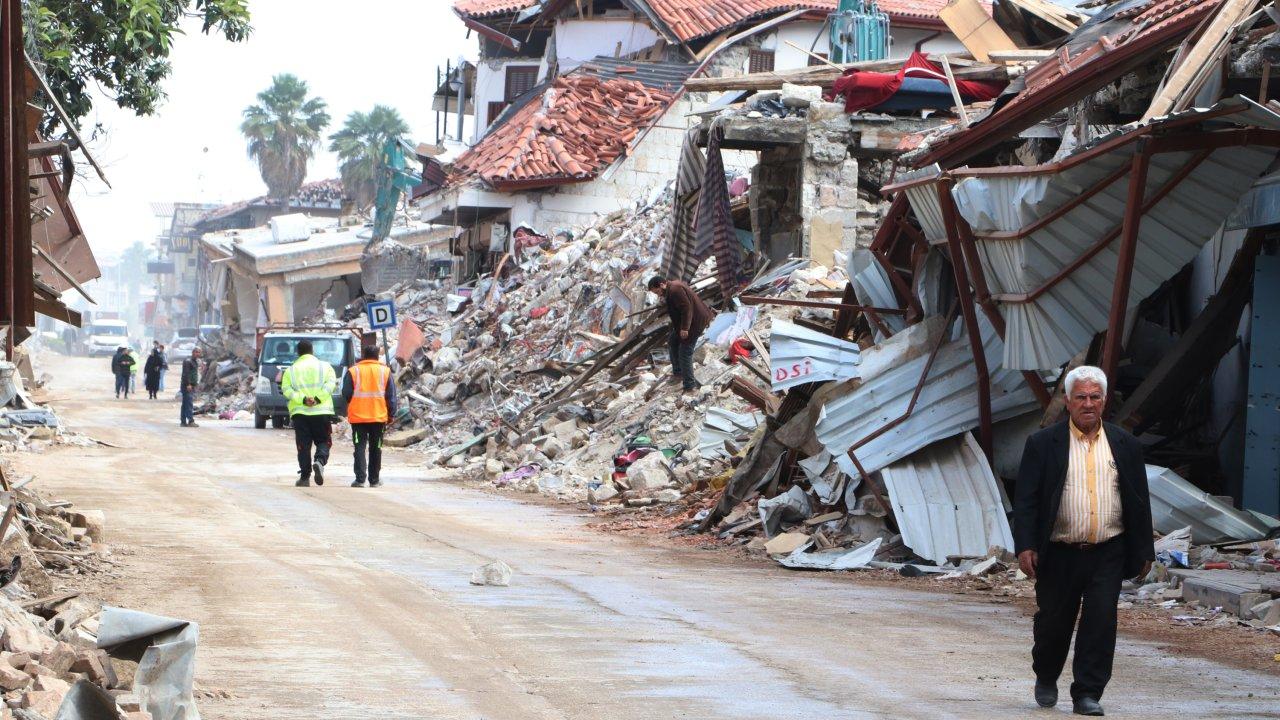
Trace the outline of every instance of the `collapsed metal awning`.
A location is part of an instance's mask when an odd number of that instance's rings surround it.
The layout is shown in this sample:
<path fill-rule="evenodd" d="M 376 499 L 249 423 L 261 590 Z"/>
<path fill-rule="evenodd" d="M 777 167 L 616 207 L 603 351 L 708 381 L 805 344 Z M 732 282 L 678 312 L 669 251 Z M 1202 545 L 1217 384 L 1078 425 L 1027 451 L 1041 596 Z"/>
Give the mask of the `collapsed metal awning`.
<path fill-rule="evenodd" d="M 905 544 L 921 557 L 943 564 L 949 556 L 984 556 L 992 545 L 1013 550 L 1013 542 L 1007 516 L 1006 500 L 979 445 L 969 432 L 958 437 L 936 443 L 913 454 L 909 458 L 885 467 L 881 472 Z"/>
<path fill-rule="evenodd" d="M 1192 541 L 1197 544 L 1208 544 L 1232 541 L 1251 541 L 1263 539 L 1273 534 L 1274 528 L 1255 514 L 1234 508 L 1230 503 L 1204 492 L 1169 469 L 1147 464 L 1146 469 L 1151 502 L 1154 528 L 1164 535 L 1190 525 Z"/>
<path fill-rule="evenodd" d="M 771 324 L 769 347 L 772 376 L 772 388 L 775 392 L 808 382 L 843 381 L 857 376 L 860 359 L 860 347 L 856 344 L 782 320 L 774 319 Z"/>
<path fill-rule="evenodd" d="M 976 428 L 980 422 L 979 384 L 976 379 L 972 346 L 966 337 L 958 337 L 938 346 L 928 355 L 916 356 L 872 376 L 864 367 L 864 381 L 852 390 L 824 404 L 815 429 L 818 441 L 840 462 L 842 470 L 854 478 L 880 470 L 926 446 Z M 980 322 L 985 355 L 992 370 L 990 385 L 992 419 L 998 421 L 1037 411 L 1041 406 L 1020 372 L 1000 368 L 998 360 L 1005 347 L 988 322 Z"/>
<path fill-rule="evenodd" d="M 1061 161 L 1044 165 L 958 170 L 944 175 L 935 167 L 892 188 L 905 191 L 929 241 L 942 243 L 951 228 L 939 193 L 950 184 L 956 211 L 967 225 L 959 230 L 973 244 L 983 277 L 973 280 L 985 283 L 1006 324 L 1004 368 L 1033 370 L 1058 368 L 1088 344 L 1099 331 L 1107 328 L 1115 306 L 1132 307 L 1189 262 L 1236 208 L 1240 198 L 1275 159 L 1280 140 L 1280 113 L 1238 96 L 1210 108 L 1174 114 L 1107 135 Z M 1112 302 L 1119 268 L 1127 267 L 1123 238 L 1127 206 L 1141 210 L 1128 219 L 1136 233 L 1128 288 L 1120 303 Z M 1135 173 L 1145 173 L 1145 183 L 1128 182 Z"/>

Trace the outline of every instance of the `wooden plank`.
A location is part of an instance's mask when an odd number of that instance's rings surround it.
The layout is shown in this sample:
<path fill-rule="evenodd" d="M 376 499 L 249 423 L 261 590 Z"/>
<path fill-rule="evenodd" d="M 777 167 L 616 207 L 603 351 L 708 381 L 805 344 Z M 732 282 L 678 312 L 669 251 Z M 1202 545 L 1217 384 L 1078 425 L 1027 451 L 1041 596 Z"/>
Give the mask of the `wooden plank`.
<path fill-rule="evenodd" d="M 902 59 L 869 61 L 842 65 L 836 67 L 814 67 L 796 71 L 763 73 L 722 77 L 703 77 L 689 78 L 685 83 L 685 89 L 691 92 L 709 92 L 739 90 L 750 90 L 759 91 L 780 89 L 784 83 L 831 87 L 837 79 L 850 70 L 877 72 L 897 72 L 902 66 Z M 956 76 L 961 79 L 1003 81 L 1008 81 L 1008 70 L 1002 65 L 970 61 L 952 55 L 950 59 Z"/>
<path fill-rule="evenodd" d="M 939 11 L 939 16 L 956 37 L 973 55 L 975 59 L 981 62 L 990 62 L 990 50 L 1015 50 L 1019 48 L 1000 27 L 978 0 L 951 0 L 946 7 Z"/>
<path fill-rule="evenodd" d="M 1055 54 L 1056 50 L 1032 49 L 1016 49 L 1012 50 L 993 50 L 988 53 L 990 59 L 994 62 L 1029 62 L 1042 60 Z"/>
<path fill-rule="evenodd" d="M 20 602 L 19 605 L 25 610 L 31 610 L 39 607 L 57 604 L 80 596 L 81 592 L 75 591 L 48 596 Z"/>
<path fill-rule="evenodd" d="M 1194 94 L 1198 88 L 1194 79 L 1213 62 L 1213 58 L 1219 54 L 1219 46 L 1226 42 L 1242 19 L 1252 10 L 1258 0 L 1226 0 L 1209 25 L 1194 44 L 1165 84 L 1160 90 L 1143 116 L 1142 120 L 1169 114 L 1173 110 L 1178 99 L 1187 94 Z"/>

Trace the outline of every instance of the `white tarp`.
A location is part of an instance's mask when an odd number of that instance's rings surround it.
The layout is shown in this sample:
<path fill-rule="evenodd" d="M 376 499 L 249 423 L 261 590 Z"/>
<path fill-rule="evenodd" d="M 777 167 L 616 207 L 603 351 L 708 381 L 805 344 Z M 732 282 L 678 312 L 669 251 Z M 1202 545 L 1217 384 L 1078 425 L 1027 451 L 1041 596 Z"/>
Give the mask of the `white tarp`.
<path fill-rule="evenodd" d="M 158 616 L 143 612 L 107 606 L 101 616 L 97 646 L 109 652 L 144 641 L 150 642 L 139 659 L 132 690 L 145 710 L 149 712 L 154 720 L 200 720 L 192 693 L 193 689 L 195 656 L 199 632 L 198 625 L 189 621 Z"/>
<path fill-rule="evenodd" d="M 704 458 L 729 457 L 730 453 L 725 447 L 725 441 L 736 442 L 739 437 L 750 434 L 763 420 L 763 414 L 759 412 L 749 413 L 738 413 L 717 407 L 710 407 L 707 411 L 699 437 L 698 445 L 699 455 Z"/>
<path fill-rule="evenodd" d="M 882 542 L 881 538 L 877 538 L 854 549 L 838 549 L 809 553 L 805 552 L 812 544 L 808 543 L 788 555 L 778 558 L 779 563 L 787 567 L 797 569 L 850 570 L 864 568 L 872 561 Z"/>

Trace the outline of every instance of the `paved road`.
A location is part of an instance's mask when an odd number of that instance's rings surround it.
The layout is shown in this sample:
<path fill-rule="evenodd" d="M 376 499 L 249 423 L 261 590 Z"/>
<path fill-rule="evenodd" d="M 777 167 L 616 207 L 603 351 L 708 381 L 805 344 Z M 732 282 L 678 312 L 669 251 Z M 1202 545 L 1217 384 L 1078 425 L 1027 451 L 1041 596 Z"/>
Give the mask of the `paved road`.
<path fill-rule="evenodd" d="M 348 718 L 637 719 L 993 718 L 1051 717 L 1030 705 L 1028 620 L 1011 608 L 898 589 L 866 586 L 828 575 L 729 565 L 696 551 L 663 549 L 592 531 L 581 514 L 525 504 L 432 479 L 407 453 L 392 457 L 382 490 L 346 488 L 346 446 L 337 450 L 330 484 L 305 490 L 294 488 L 291 434 L 208 420 L 198 429 L 178 428 L 176 403 L 110 399 L 106 360 L 51 358 L 55 399 L 70 427 L 123 447 L 65 448 L 24 460 L 45 490 L 107 513 L 109 540 L 121 545 L 127 580 L 110 590 L 117 604 L 197 620 L 202 629 L 197 683 L 232 695 L 201 702 L 207 720 Z M 1257 718 L 1280 716 L 1280 691 L 1274 677 L 1235 670 L 1193 657 L 1166 657 L 1152 646 L 1122 640 L 1116 677 L 1106 699 L 1112 717 Z M 498 558 L 516 570 L 511 588 L 469 586 L 471 569 Z"/>

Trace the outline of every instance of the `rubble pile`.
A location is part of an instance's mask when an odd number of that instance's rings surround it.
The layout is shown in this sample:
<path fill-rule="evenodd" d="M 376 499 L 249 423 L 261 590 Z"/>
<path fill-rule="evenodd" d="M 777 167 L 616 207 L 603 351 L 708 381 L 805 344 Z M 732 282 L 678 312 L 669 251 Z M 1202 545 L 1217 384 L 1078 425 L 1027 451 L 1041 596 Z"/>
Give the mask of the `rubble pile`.
<path fill-rule="evenodd" d="M 18 352 L 13 363 L 0 361 L 0 453 L 38 451 L 51 444 L 93 444 L 93 441 L 81 435 L 67 431 L 60 422 L 56 414 L 46 405 L 41 403 L 44 382 L 35 378 L 30 356 L 25 352 Z"/>
<path fill-rule="evenodd" d="M 202 339 L 200 345 L 202 351 L 200 379 L 194 411 L 198 415 L 214 415 L 222 419 L 243 419 L 251 416 L 254 404 L 255 358 L 252 346 L 227 333 L 221 333 L 209 338 Z"/>
<path fill-rule="evenodd" d="M 726 360 L 728 345 L 754 327 L 767 338 L 768 324 L 754 308 L 743 306 L 724 314 L 708 331 L 695 359 L 703 388 L 683 396 L 664 359 L 668 331 L 665 312 L 648 302 L 645 282 L 656 270 L 654 253 L 669 222 L 672 195 L 669 189 L 578 233 L 563 231 L 526 248 L 520 260 L 504 259 L 497 272 L 466 288 L 452 290 L 426 280 L 390 292 L 418 339 L 416 348 L 402 325 L 396 354 L 409 359 L 398 371 L 402 429 L 387 435 L 387 445 L 409 445 L 430 439 L 427 451 L 434 461 L 506 487 L 596 503 L 617 503 L 636 507 L 676 502 L 704 476 L 722 475 L 731 457 L 721 449 L 699 452 L 700 431 L 709 408 L 738 415 L 751 413 L 749 405 L 729 390 L 729 381 L 750 371 Z M 755 285 L 770 294 L 802 297 L 815 288 L 829 290 L 845 284 L 844 273 L 793 261 L 775 273 L 763 273 Z M 719 291 L 713 280 L 696 285 L 709 297 Z M 750 436 L 754 423 L 733 438 L 741 447 Z M 714 259 L 698 275 L 711 278 Z M 778 313 L 789 318 L 800 309 L 786 307 Z"/>

